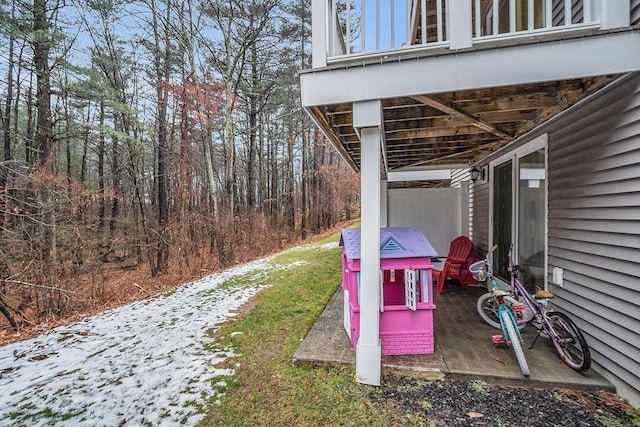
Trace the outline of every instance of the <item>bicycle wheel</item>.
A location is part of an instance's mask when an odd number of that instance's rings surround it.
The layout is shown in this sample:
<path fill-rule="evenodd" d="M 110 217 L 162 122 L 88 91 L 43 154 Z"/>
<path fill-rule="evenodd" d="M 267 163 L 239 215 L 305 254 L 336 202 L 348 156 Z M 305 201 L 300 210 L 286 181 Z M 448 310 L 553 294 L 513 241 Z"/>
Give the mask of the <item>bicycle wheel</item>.
<path fill-rule="evenodd" d="M 580 330 L 570 318 L 563 313 L 557 312 L 551 312 L 547 314 L 549 325 L 555 333 L 550 335 L 555 348 L 562 361 L 570 367 L 578 372 L 584 372 L 590 368 L 591 362 L 590 350 Z"/>
<path fill-rule="evenodd" d="M 494 297 L 493 297 L 491 293 L 487 293 L 480 296 L 477 301 L 477 310 L 482 319 L 488 324 L 493 327 L 497 329 L 501 328 L 499 319 L 498 314 L 498 304 Z"/>
<path fill-rule="evenodd" d="M 477 310 L 482 319 L 488 324 L 494 328 L 501 329 L 500 321 L 498 315 L 498 304 L 490 292 L 480 296 L 477 301 Z M 518 328 L 522 329 L 533 317 L 531 310 L 525 305 L 524 316 L 522 322 L 518 321 Z M 509 302 L 509 297 L 507 297 L 507 302 Z"/>
<path fill-rule="evenodd" d="M 520 341 L 519 335 L 516 331 L 514 324 L 510 315 L 506 310 L 501 313 L 501 319 L 504 325 L 508 335 L 508 340 L 510 344 L 514 350 L 519 366 L 523 375 L 528 376 L 530 375 L 528 364 L 524 355 Z"/>

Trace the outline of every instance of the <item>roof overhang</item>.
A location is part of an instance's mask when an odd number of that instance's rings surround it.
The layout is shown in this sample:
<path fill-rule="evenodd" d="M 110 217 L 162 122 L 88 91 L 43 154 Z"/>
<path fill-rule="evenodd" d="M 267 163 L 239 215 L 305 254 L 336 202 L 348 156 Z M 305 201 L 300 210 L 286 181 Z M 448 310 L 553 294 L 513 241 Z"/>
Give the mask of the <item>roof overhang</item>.
<path fill-rule="evenodd" d="M 456 51 L 444 50 L 415 52 L 409 55 L 391 54 L 372 60 L 363 59 L 359 62 L 343 63 L 320 69 L 307 70 L 300 73 L 302 106 L 306 108 L 315 106 L 367 100 L 394 98 L 419 94 L 435 94 L 467 90 L 519 85 L 541 82 L 549 82 L 631 72 L 640 69 L 640 54 L 631 54 L 638 53 L 640 44 L 640 31 L 613 31 L 603 35 L 574 38 L 507 46 L 508 40 L 499 45 L 492 43 Z"/>
<path fill-rule="evenodd" d="M 341 64 L 300 73 L 303 107 L 356 171 L 360 169 L 360 140 L 353 126 L 353 102 L 379 100 L 382 110 L 382 144 L 383 175 L 395 181 L 404 181 L 400 177 L 411 177 L 421 181 L 418 170 L 450 170 L 474 164 L 491 153 L 520 137 L 604 87 L 623 74 L 640 69 L 640 55 L 630 55 L 640 47 L 640 33 L 637 29 L 632 31 L 612 31 L 603 35 L 496 47 L 495 43 L 454 52 L 435 52 L 384 58 L 371 62 Z"/>

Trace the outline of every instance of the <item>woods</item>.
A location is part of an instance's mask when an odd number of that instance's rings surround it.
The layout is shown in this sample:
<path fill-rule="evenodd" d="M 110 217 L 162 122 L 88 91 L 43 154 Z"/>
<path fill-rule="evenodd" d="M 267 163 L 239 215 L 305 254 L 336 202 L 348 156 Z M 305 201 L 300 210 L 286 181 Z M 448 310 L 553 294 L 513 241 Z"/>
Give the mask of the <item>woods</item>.
<path fill-rule="evenodd" d="M 338 156 L 299 106 L 298 70 L 310 67 L 310 2 L 301 1 L 144 0 L 129 2 L 114 0 L 57 1 L 37 0 L 30 2 L 0 1 L 0 42 L 5 48 L 0 55 L 0 87 L 2 115 L 3 153 L 0 170 L 0 313 L 13 328 L 37 323 L 51 316 L 63 316 L 105 306 L 142 287 L 126 281 L 115 290 L 114 278 L 136 272 L 161 283 L 167 273 L 187 278 L 269 253 L 359 215 L 359 178 Z"/>

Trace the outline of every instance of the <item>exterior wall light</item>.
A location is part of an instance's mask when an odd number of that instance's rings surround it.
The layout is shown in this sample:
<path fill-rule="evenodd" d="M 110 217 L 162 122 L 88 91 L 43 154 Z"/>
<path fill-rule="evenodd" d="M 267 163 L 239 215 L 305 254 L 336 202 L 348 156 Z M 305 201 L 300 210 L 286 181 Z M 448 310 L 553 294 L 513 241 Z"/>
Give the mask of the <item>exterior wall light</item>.
<path fill-rule="evenodd" d="M 470 178 L 473 183 L 474 183 L 479 179 L 484 182 L 485 177 L 485 173 L 484 168 L 480 168 L 477 166 L 473 166 L 470 170 Z"/>

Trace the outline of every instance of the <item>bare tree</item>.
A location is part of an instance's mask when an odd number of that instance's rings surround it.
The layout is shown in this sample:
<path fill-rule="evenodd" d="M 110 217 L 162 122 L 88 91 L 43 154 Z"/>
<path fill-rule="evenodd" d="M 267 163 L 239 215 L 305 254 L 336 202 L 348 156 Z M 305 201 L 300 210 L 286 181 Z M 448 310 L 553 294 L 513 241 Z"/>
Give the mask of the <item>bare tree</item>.
<path fill-rule="evenodd" d="M 0 314 L 14 327 L 28 319 L 103 304 L 110 296 L 108 271 L 119 268 L 144 269 L 149 277 L 186 270 L 188 275 L 264 255 L 306 234 L 307 230 L 320 231 L 357 212 L 357 178 L 342 165 L 299 107 L 298 69 L 309 67 L 309 3 L 301 0 L 202 0 L 143 0 L 133 3 L 122 0 L 32 0 L 25 2 L 0 2 L 0 40 L 8 49 L 0 83 L 4 153 L 0 167 L 0 221 Z"/>
<path fill-rule="evenodd" d="M 155 0 L 150 0 L 149 5 L 152 13 L 151 22 L 151 28 L 153 36 L 153 47 L 152 52 L 155 83 L 157 110 L 156 114 L 157 134 L 158 143 L 157 148 L 157 208 L 158 230 L 159 235 L 157 251 L 157 259 L 156 263 L 158 271 L 166 271 L 169 247 L 168 243 L 167 224 L 169 214 L 168 191 L 168 160 L 169 154 L 167 120 L 167 107 L 169 90 L 168 85 L 170 77 L 171 45 L 170 33 L 165 29 L 161 29 L 161 21 Z M 171 18 L 172 10 L 171 2 L 166 2 L 163 6 L 165 28 Z"/>

